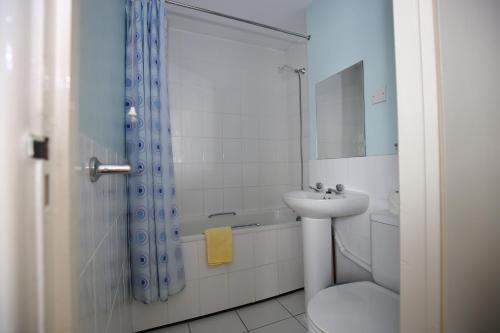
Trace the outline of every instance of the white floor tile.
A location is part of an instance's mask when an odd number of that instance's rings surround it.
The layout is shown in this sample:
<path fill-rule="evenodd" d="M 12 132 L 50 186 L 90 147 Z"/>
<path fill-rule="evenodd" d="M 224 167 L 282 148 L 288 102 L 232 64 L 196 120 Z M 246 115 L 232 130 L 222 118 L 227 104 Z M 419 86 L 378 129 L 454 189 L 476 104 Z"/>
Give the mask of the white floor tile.
<path fill-rule="evenodd" d="M 181 324 L 173 326 L 172 326 L 165 328 L 163 328 L 156 330 L 151 331 L 151 333 L 190 333 L 189 329 L 188 324 Z"/>
<path fill-rule="evenodd" d="M 307 328 L 307 321 L 306 314 L 304 313 L 296 316 L 295 317 L 305 328 Z"/>
<path fill-rule="evenodd" d="M 248 329 L 250 330 L 258 328 L 290 317 L 290 315 L 278 302 L 274 300 L 268 301 L 252 305 L 237 310 L 238 313 Z"/>
<path fill-rule="evenodd" d="M 236 313 L 237 312 L 231 311 L 193 321 L 188 324 L 192 333 L 241 333 L 246 332 L 246 329 Z"/>
<path fill-rule="evenodd" d="M 294 293 L 279 297 L 277 300 L 291 313 L 295 316 L 301 314 L 305 312 L 305 305 L 304 290 L 302 290 Z"/>
<path fill-rule="evenodd" d="M 293 318 L 290 318 L 285 320 L 251 331 L 253 333 L 305 333 L 306 329 L 302 326 L 301 326 L 297 320 Z"/>

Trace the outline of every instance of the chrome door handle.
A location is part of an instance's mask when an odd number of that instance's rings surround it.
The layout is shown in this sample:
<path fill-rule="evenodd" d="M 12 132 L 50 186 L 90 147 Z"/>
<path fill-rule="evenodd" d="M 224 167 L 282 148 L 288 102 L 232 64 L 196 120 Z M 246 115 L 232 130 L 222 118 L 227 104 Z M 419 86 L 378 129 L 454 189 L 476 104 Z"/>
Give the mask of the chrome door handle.
<path fill-rule="evenodd" d="M 97 157 L 92 157 L 89 162 L 89 174 L 91 182 L 97 182 L 101 175 L 116 174 L 131 174 L 131 165 L 111 165 L 103 164 L 99 161 Z"/>

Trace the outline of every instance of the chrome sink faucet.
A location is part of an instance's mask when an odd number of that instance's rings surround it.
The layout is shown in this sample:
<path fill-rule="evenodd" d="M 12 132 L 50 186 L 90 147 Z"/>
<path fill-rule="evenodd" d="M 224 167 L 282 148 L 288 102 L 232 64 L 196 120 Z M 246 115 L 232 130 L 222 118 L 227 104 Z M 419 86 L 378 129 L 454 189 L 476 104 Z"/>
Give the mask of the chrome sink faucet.
<path fill-rule="evenodd" d="M 317 182 L 313 188 L 313 186 L 309 186 L 309 190 L 310 189 L 318 193 L 323 192 L 323 184 L 321 182 Z"/>
<path fill-rule="evenodd" d="M 327 194 L 331 194 L 334 193 L 338 195 L 342 193 L 343 193 L 344 189 L 344 185 L 342 184 L 337 184 L 335 189 L 331 188 L 328 188 L 326 192 Z"/>

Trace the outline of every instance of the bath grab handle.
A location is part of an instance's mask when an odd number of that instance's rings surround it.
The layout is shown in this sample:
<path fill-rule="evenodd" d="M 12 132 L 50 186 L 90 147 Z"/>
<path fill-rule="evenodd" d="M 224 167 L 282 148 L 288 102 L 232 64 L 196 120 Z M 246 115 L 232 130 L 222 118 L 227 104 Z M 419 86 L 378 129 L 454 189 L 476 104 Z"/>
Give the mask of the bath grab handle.
<path fill-rule="evenodd" d="M 213 217 L 227 215 L 237 215 L 236 212 L 220 212 L 222 213 L 218 213 L 210 214 L 208 217 L 209 219 Z"/>
<path fill-rule="evenodd" d="M 89 162 L 89 174 L 91 182 L 97 182 L 101 175 L 118 174 L 130 174 L 131 170 L 131 165 L 109 165 L 103 164 L 99 161 L 97 157 L 92 157 Z"/>
<path fill-rule="evenodd" d="M 234 229 L 250 227 L 259 227 L 262 225 L 258 223 L 252 223 L 252 224 L 236 225 L 232 225 L 231 228 Z"/>

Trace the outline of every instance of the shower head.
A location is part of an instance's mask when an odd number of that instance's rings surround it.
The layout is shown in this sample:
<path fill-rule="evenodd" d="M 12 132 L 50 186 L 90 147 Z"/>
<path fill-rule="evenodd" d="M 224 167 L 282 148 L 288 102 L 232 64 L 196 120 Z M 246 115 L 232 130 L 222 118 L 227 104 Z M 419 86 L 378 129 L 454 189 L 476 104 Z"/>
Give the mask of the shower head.
<path fill-rule="evenodd" d="M 295 73 L 301 74 L 305 74 L 306 72 L 306 68 L 302 67 L 304 68 L 295 69 Z"/>
<path fill-rule="evenodd" d="M 298 74 L 304 74 L 306 73 L 306 69 L 305 68 L 301 68 L 297 69 L 292 67 L 288 65 L 282 65 L 278 67 L 278 70 L 281 72 L 292 72 Z"/>

